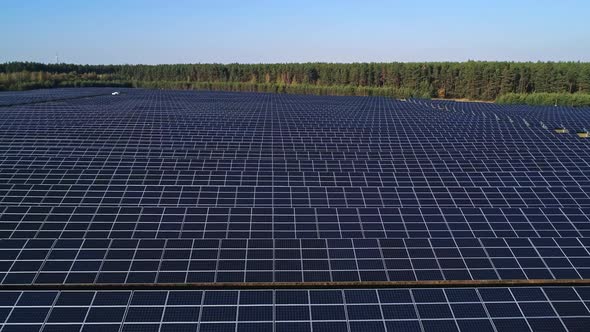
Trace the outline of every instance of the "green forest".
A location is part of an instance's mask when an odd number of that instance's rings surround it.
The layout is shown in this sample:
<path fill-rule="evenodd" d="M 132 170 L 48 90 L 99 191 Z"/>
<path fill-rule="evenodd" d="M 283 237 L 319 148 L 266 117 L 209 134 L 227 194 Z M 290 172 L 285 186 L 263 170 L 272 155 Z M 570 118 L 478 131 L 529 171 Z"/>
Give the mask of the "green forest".
<path fill-rule="evenodd" d="M 347 63 L 225 64 L 118 65 L 47 64 L 27 62 L 12 62 L 0 64 L 0 90 L 20 90 L 57 87 L 114 86 L 176 89 L 193 89 L 313 94 L 322 95 L 375 95 L 402 98 L 410 97 L 464 99 L 519 103 L 579 105 L 590 105 L 590 63 L 570 62 L 491 62 L 470 61 L 466 62 L 392 63 Z"/>

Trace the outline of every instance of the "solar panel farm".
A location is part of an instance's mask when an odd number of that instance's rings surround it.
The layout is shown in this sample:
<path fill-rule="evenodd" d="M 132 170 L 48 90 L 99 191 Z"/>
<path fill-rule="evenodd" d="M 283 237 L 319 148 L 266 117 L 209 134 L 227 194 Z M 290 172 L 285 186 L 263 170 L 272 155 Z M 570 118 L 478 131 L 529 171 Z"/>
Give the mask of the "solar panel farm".
<path fill-rule="evenodd" d="M 506 105 L 407 98 L 338 96 L 117 88 L 79 88 L 0 93 L 0 331 L 426 331 L 590 331 L 590 139 L 590 107 Z"/>

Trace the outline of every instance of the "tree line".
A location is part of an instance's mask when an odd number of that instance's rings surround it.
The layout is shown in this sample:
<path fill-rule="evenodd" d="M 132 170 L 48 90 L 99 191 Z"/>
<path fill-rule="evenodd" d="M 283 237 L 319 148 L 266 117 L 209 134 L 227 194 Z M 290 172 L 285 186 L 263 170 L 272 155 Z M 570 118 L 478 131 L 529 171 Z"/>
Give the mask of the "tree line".
<path fill-rule="evenodd" d="M 58 86 L 87 86 L 112 83 L 127 86 L 173 88 L 197 88 L 208 85 L 220 89 L 232 89 L 236 91 L 271 91 L 286 92 L 302 90 L 317 94 L 333 94 L 380 95 L 494 100 L 503 95 L 510 94 L 554 93 L 570 94 L 577 93 L 590 93 L 590 63 L 572 62 L 493 62 L 469 61 L 465 62 L 390 63 L 297 63 L 275 64 L 178 64 L 156 65 L 103 65 L 49 64 L 26 62 L 12 62 L 0 64 L 0 89 L 11 90 Z"/>

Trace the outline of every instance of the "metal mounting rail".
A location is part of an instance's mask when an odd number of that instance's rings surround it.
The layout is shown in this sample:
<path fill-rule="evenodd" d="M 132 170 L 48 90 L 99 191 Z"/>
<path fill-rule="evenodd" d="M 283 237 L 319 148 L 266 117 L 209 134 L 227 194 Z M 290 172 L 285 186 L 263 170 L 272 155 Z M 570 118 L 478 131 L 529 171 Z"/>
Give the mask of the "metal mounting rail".
<path fill-rule="evenodd" d="M 530 287 L 553 286 L 590 286 L 590 279 L 512 279 L 508 280 L 460 280 L 430 281 L 357 281 L 350 282 L 346 281 L 338 282 L 216 282 L 194 283 L 141 283 L 119 284 L 106 283 L 90 284 L 8 284 L 0 285 L 0 291 L 17 290 L 87 290 L 91 291 L 112 290 L 217 290 L 230 289 L 234 290 L 247 289 L 365 289 L 392 288 L 470 288 L 493 287 Z"/>

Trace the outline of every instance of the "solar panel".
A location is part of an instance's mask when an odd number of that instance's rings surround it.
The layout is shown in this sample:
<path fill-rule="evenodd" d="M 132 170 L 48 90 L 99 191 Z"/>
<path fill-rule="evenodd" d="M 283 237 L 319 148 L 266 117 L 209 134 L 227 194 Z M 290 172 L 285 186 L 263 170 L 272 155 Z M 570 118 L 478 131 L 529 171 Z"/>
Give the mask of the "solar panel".
<path fill-rule="evenodd" d="M 246 93 L 123 89 L 120 96 L 111 96 L 112 89 L 87 88 L 0 92 L 0 331 L 151 331 L 231 331 L 415 330 L 426 331 L 519 330 L 584 331 L 590 318 L 586 286 L 551 286 L 566 283 L 585 285 L 590 274 L 590 173 L 588 141 L 575 135 L 575 131 L 590 127 L 590 108 L 513 106 L 412 99 L 401 101 L 378 97 L 341 97 Z M 571 130 L 563 135 L 552 130 L 558 126 Z M 530 283 L 538 287 L 511 287 Z"/>
<path fill-rule="evenodd" d="M 79 89 L 57 88 L 55 89 L 48 89 L 24 91 L 18 91 L 2 92 L 0 95 L 0 107 L 5 106 L 24 105 L 36 103 L 42 103 L 91 97 L 107 95 L 112 92 L 112 88 L 89 88 Z M 129 89 L 123 89 L 124 92 Z"/>
<path fill-rule="evenodd" d="M 469 331 L 473 330 L 492 331 L 535 331 L 544 329 L 554 331 L 584 331 L 590 323 L 588 306 L 590 287 L 530 287 L 514 288 L 500 287 L 496 288 L 440 288 L 430 289 L 408 288 L 388 289 L 274 290 L 190 291 L 21 291 L 3 292 L 0 310 L 4 330 L 51 331 L 141 331 L 294 331 L 312 331 L 328 329 L 359 331 L 369 328 L 379 331 L 395 330 L 414 331 Z"/>
<path fill-rule="evenodd" d="M 251 240 L 233 239 L 220 240 L 186 239 L 145 239 L 141 240 L 123 239 L 6 240 L 1 242 L 0 259 L 3 284 L 58 283 L 155 283 L 254 282 L 319 282 L 374 281 L 458 280 L 567 279 L 587 279 L 590 275 L 590 242 L 583 238 L 469 238 L 451 239 L 320 239 L 307 240 L 289 239 Z"/>

